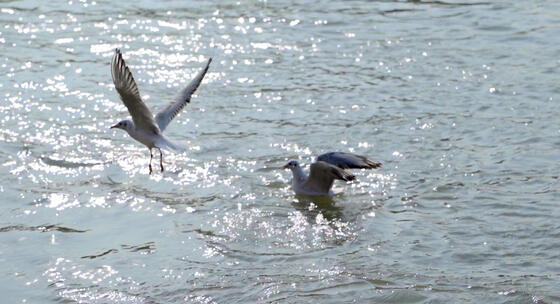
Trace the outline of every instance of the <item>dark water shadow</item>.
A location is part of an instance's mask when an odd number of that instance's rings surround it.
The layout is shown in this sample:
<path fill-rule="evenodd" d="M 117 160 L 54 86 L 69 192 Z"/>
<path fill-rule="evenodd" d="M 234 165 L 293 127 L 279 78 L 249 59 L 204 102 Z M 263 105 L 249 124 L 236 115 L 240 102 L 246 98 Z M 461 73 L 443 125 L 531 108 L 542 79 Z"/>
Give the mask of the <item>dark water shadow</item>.
<path fill-rule="evenodd" d="M 344 216 L 343 212 L 343 208 L 336 205 L 335 197 L 331 196 L 318 196 L 300 195 L 296 195 L 295 199 L 292 202 L 292 206 L 297 210 L 304 214 L 307 220 L 311 224 L 315 224 L 317 215 L 322 214 L 324 218 L 330 222 L 330 223 L 336 220 L 343 220 Z"/>
<path fill-rule="evenodd" d="M 80 257 L 83 259 L 94 259 L 99 258 L 105 256 L 109 254 L 116 253 L 118 253 L 118 250 L 116 249 L 109 249 L 109 250 L 102 252 L 103 253 L 88 255 Z"/>
<path fill-rule="evenodd" d="M 102 162 L 87 163 L 83 162 L 75 162 L 67 161 L 63 159 L 59 160 L 50 158 L 45 156 L 41 156 L 39 159 L 44 163 L 47 165 L 60 167 L 63 168 L 67 168 L 71 169 L 74 168 L 87 167 L 91 167 L 99 165 L 104 165 L 112 163 L 110 162 L 112 161 Z"/>
<path fill-rule="evenodd" d="M 131 253 L 150 254 L 154 253 L 156 250 L 155 242 L 152 241 L 137 245 L 130 245 L 124 244 L 120 245 L 121 249 L 131 252 Z M 107 255 L 119 253 L 119 249 L 112 248 L 97 254 L 93 254 L 89 255 L 81 256 L 82 259 L 95 259 L 103 257 Z"/>
<path fill-rule="evenodd" d="M 56 224 L 48 224 L 36 226 L 29 226 L 21 224 L 19 225 L 15 225 L 0 227 L 0 232 L 21 231 L 37 231 L 42 232 L 57 231 L 65 233 L 83 233 L 89 230 L 81 230 L 63 226 Z"/>

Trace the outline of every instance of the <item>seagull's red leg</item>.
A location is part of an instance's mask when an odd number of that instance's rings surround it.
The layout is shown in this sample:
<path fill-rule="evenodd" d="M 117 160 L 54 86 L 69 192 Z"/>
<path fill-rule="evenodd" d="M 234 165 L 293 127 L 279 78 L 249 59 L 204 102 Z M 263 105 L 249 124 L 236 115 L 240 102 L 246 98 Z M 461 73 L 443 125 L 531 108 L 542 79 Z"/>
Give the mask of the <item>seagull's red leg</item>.
<path fill-rule="evenodd" d="M 163 158 L 162 152 L 160 148 L 159 150 L 160 154 L 160 162 L 161 172 L 165 171 L 164 170 L 163 163 L 162 157 Z"/>
<path fill-rule="evenodd" d="M 153 172 L 151 164 L 153 156 L 151 147 L 150 150 L 150 157 L 149 170 L 149 174 L 153 174 L 151 173 Z"/>

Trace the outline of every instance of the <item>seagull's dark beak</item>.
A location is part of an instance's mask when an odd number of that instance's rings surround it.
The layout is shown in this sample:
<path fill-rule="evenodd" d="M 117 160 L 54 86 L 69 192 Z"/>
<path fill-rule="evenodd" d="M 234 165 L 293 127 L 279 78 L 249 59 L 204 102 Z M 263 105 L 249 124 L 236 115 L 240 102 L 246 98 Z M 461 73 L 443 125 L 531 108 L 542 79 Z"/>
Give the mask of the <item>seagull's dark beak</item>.
<path fill-rule="evenodd" d="M 288 169 L 288 167 L 289 166 L 285 165 L 280 168 L 284 169 Z"/>
<path fill-rule="evenodd" d="M 119 127 L 117 126 L 119 125 L 114 125 L 109 128 L 111 129 Z"/>

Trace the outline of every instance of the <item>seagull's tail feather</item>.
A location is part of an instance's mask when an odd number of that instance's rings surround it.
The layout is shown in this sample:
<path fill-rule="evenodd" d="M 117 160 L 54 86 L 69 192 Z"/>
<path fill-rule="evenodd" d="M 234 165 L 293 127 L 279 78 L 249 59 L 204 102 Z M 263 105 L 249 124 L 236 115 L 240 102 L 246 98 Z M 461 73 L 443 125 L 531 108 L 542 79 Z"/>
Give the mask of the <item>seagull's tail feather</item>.
<path fill-rule="evenodd" d="M 156 142 L 156 146 L 157 148 L 169 150 L 174 152 L 179 153 L 186 151 L 187 148 L 183 146 L 176 144 L 173 143 L 168 140 L 164 137 L 162 137 Z"/>

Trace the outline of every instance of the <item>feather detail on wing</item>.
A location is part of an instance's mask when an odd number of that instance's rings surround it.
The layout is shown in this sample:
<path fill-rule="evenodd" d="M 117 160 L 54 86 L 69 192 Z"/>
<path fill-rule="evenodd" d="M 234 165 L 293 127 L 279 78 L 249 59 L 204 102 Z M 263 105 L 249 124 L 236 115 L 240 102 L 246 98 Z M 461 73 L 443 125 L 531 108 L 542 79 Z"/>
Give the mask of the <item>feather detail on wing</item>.
<path fill-rule="evenodd" d="M 182 90 L 175 100 L 163 109 L 156 115 L 155 119 L 161 131 L 165 130 L 168 125 L 183 109 L 190 101 L 192 94 L 196 91 L 203 79 L 209 68 L 212 58 L 210 58 L 207 63 L 204 69 L 200 71 L 197 75 L 189 84 L 186 88 Z"/>
<path fill-rule="evenodd" d="M 379 168 L 383 165 L 381 163 L 373 161 L 364 156 L 343 152 L 330 152 L 320 155 L 317 159 L 317 161 L 322 161 L 326 162 L 343 169 L 374 169 Z"/>
<path fill-rule="evenodd" d="M 319 161 L 312 164 L 310 170 L 310 174 L 305 185 L 306 188 L 313 191 L 324 193 L 328 193 L 333 185 L 335 179 L 346 181 L 351 181 L 355 179 L 355 176 L 338 167 L 323 161 Z"/>
<path fill-rule="evenodd" d="M 126 64 L 119 49 L 115 49 L 115 54 L 111 62 L 111 71 L 114 84 L 117 91 L 121 99 L 132 117 L 136 129 L 151 131 L 158 135 L 159 129 L 156 125 L 151 112 L 144 102 L 142 100 L 140 96 L 139 91 L 132 74 Z"/>

